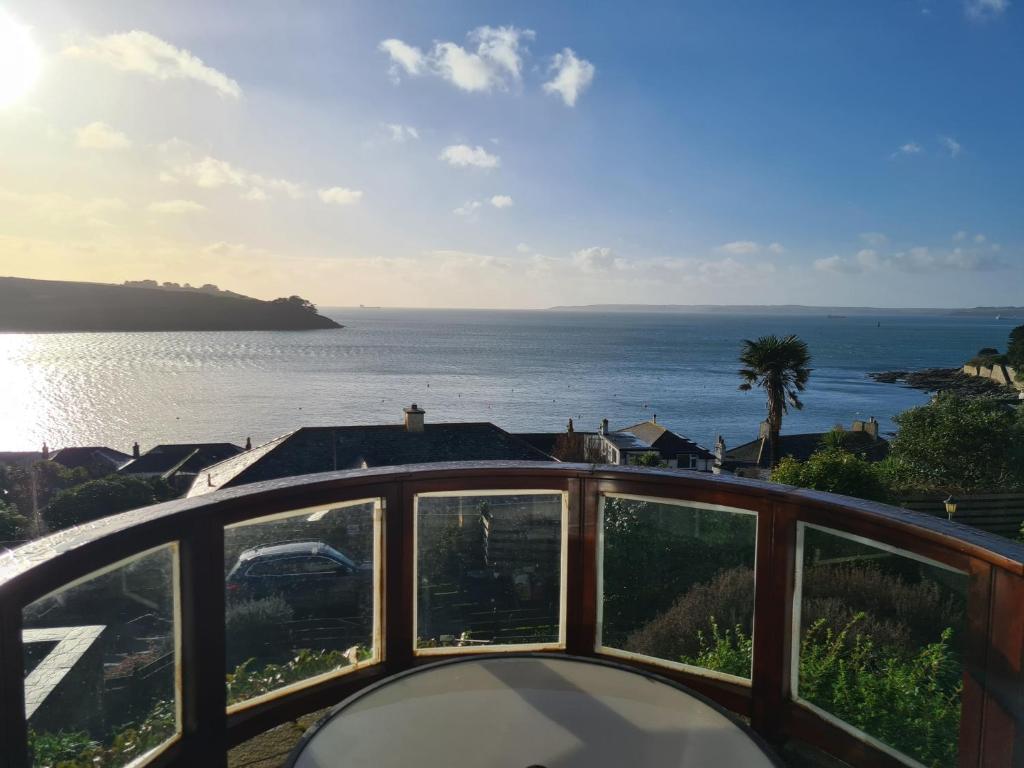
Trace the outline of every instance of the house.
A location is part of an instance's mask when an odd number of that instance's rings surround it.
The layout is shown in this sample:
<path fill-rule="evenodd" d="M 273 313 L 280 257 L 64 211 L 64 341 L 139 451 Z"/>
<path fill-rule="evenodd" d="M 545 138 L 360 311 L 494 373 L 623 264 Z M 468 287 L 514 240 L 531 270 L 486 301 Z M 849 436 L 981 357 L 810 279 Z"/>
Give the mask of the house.
<path fill-rule="evenodd" d="M 652 457 L 670 467 L 709 472 L 713 470 L 715 457 L 713 453 L 691 440 L 656 422 L 656 418 L 614 431 L 609 429 L 608 420 L 604 418 L 597 432 L 576 432 L 571 418 L 565 433 L 522 433 L 517 436 L 560 460 L 619 465 L 630 465 L 642 463 Z"/>
<path fill-rule="evenodd" d="M 719 437 L 716 446 L 715 473 L 734 474 L 739 476 L 765 478 L 769 475 L 767 441 L 767 425 L 763 421 L 759 438 L 727 450 L 723 439 Z M 872 417 L 867 420 L 855 420 L 848 432 L 841 427 L 837 427 L 843 434 L 843 448 L 872 462 L 885 459 L 889 452 L 889 442 L 879 435 L 878 421 Z M 792 457 L 800 461 L 806 461 L 812 454 L 821 449 L 827 432 L 780 435 L 777 446 L 777 458 Z"/>
<path fill-rule="evenodd" d="M 68 447 L 60 449 L 50 455 L 50 460 L 69 469 L 84 468 L 91 471 L 95 470 L 97 474 L 108 474 L 116 471 L 131 461 L 132 456 L 117 450 L 102 446 L 87 446 L 83 447 Z"/>
<path fill-rule="evenodd" d="M 210 466 L 243 452 L 243 447 L 229 443 L 208 443 L 160 444 L 140 455 L 137 442 L 133 448 L 136 457 L 118 470 L 120 474 L 146 478 L 161 477 L 182 491 L 186 490 L 201 471 Z"/>
<path fill-rule="evenodd" d="M 197 496 L 225 487 L 232 487 L 265 480 L 327 471 L 422 463 L 479 460 L 530 461 L 552 461 L 549 455 L 491 423 L 424 423 L 425 411 L 414 404 L 404 410 L 404 424 L 353 426 L 307 427 L 298 429 L 205 469 L 194 481 L 187 495 Z"/>

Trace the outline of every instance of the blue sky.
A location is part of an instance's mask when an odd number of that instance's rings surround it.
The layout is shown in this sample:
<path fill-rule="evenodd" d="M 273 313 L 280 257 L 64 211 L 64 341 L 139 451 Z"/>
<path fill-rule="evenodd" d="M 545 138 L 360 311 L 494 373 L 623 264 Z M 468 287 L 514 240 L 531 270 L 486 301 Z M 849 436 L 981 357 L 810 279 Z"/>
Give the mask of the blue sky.
<path fill-rule="evenodd" d="M 144 278 L 218 284 L 265 298 L 293 292 L 333 305 L 536 307 L 572 303 L 778 303 L 937 306 L 1024 303 L 1024 10 L 1011 0 L 911 0 L 887 2 L 459 3 L 224 3 L 0 2 L 10 22 L 26 26 L 41 55 L 42 71 L 26 94 L 0 111 L 0 274 L 111 281 Z"/>

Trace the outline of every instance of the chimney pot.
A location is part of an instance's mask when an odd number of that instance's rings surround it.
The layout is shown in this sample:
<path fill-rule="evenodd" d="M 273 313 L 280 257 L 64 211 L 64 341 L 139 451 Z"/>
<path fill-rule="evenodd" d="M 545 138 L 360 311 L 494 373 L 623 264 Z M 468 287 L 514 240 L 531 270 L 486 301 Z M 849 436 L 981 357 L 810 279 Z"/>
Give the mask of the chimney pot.
<path fill-rule="evenodd" d="M 424 431 L 424 417 L 425 411 L 419 407 L 414 402 L 411 406 L 403 409 L 405 417 L 404 424 L 407 432 L 416 433 L 420 433 Z"/>
<path fill-rule="evenodd" d="M 140 448 L 139 444 L 136 440 L 133 444 L 132 450 L 133 458 L 140 458 Z"/>
<path fill-rule="evenodd" d="M 42 446 L 42 450 L 41 452 L 43 460 L 48 460 L 50 452 L 48 446 L 45 441 Z"/>
<path fill-rule="evenodd" d="M 609 430 L 609 422 L 607 418 L 603 418 L 601 422 L 599 429 L 599 434 L 603 435 L 607 434 Z"/>

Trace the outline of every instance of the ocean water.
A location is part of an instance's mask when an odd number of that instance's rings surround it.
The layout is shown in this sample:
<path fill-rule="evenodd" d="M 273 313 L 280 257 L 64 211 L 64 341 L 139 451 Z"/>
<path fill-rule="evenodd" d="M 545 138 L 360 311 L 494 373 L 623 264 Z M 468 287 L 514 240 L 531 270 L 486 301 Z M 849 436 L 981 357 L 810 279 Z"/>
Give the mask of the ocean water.
<path fill-rule="evenodd" d="M 159 442 L 266 440 L 301 426 L 400 422 L 403 407 L 414 401 L 426 410 L 427 421 L 491 421 L 510 431 L 557 431 L 572 417 L 578 429 L 595 429 L 603 416 L 616 428 L 652 418 L 709 447 L 720 433 L 731 446 L 755 437 L 765 410 L 761 394 L 738 392 L 737 357 L 742 339 L 765 334 L 796 333 L 809 344 L 814 360 L 803 412 L 791 411 L 784 421 L 784 432 L 819 431 L 857 418 L 878 417 L 884 432 L 893 429 L 892 415 L 926 401 L 925 393 L 869 380 L 868 371 L 959 365 L 984 346 L 1003 348 L 1013 321 L 968 317 L 812 317 L 557 313 L 540 311 L 337 309 L 324 312 L 347 326 L 343 330 L 300 332 L 0 334 L 0 450 L 33 450 L 42 445 L 106 445 L 127 451 L 135 439 L 146 449 Z"/>

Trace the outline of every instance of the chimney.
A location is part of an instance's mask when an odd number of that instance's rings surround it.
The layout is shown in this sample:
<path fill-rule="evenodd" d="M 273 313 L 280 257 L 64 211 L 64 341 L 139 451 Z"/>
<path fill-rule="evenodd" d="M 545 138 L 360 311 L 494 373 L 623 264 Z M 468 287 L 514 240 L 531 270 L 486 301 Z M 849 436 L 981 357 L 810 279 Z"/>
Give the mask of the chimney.
<path fill-rule="evenodd" d="M 765 420 L 760 423 L 759 428 L 759 439 L 766 439 L 769 435 L 769 425 L 767 420 Z"/>
<path fill-rule="evenodd" d="M 716 440 L 715 451 L 716 458 L 721 462 L 724 458 L 726 451 L 726 444 L 723 437 L 720 435 L 718 435 Z"/>
<path fill-rule="evenodd" d="M 879 428 L 877 420 L 872 415 L 864 425 L 864 432 L 868 434 L 873 440 L 877 440 L 879 436 Z"/>
<path fill-rule="evenodd" d="M 50 455 L 49 447 L 45 441 L 42 446 L 41 452 L 43 460 L 48 460 Z"/>
<path fill-rule="evenodd" d="M 419 407 L 414 402 L 411 406 L 403 409 L 405 416 L 404 421 L 405 427 L 407 432 L 416 433 L 420 433 L 424 431 L 424 417 L 425 411 Z"/>
<path fill-rule="evenodd" d="M 140 458 L 140 449 L 139 442 L 135 441 L 132 448 L 132 452 L 133 458 Z"/>
<path fill-rule="evenodd" d="M 568 421 L 567 428 L 567 433 L 570 434 L 574 433 L 574 428 L 573 419 L 570 417 Z"/>
<path fill-rule="evenodd" d="M 252 449 L 252 446 L 251 437 L 247 437 L 245 445 L 245 450 L 247 451 Z"/>
<path fill-rule="evenodd" d="M 608 434 L 609 428 L 609 422 L 607 418 L 603 418 L 600 424 L 599 430 L 599 434 L 604 435 Z"/>

